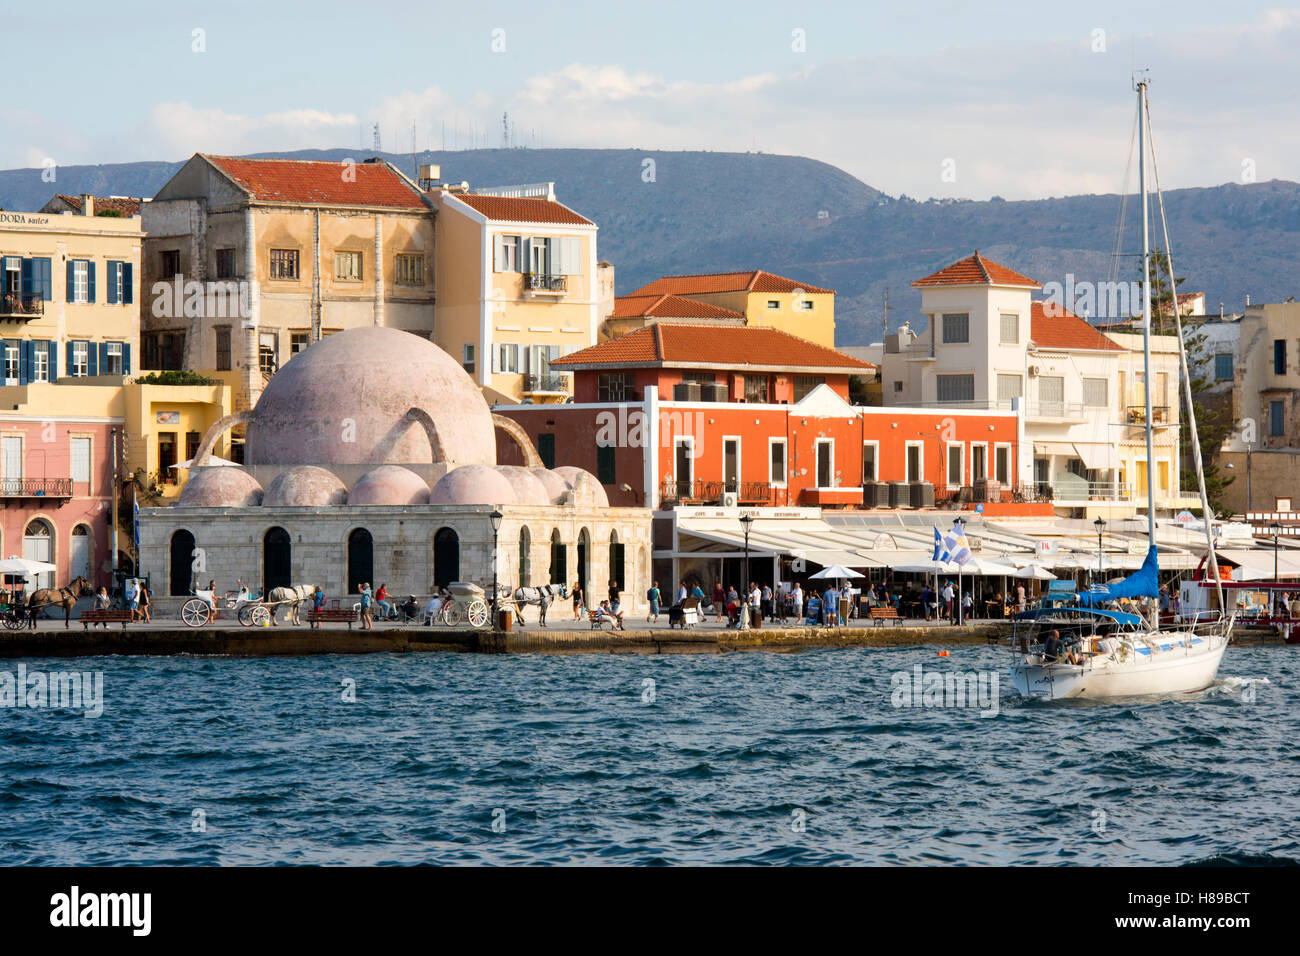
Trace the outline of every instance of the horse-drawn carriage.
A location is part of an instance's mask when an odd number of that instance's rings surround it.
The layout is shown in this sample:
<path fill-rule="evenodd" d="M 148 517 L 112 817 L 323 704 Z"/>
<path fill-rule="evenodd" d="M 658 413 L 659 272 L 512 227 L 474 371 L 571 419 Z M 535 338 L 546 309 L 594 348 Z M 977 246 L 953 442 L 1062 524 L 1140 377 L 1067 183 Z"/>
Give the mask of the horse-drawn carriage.
<path fill-rule="evenodd" d="M 276 613 L 282 607 L 288 609 L 288 618 L 291 623 L 298 623 L 298 610 L 311 589 L 305 586 L 273 588 L 265 597 L 260 591 L 254 593 L 242 583 L 236 591 L 227 592 L 224 596 L 224 607 L 219 606 L 215 592 L 209 589 L 194 589 L 195 597 L 188 600 L 182 605 L 181 614 L 183 622 L 189 627 L 201 627 L 215 619 L 220 619 L 222 610 L 233 611 L 233 617 L 243 626 L 269 626 L 276 623 Z"/>
<path fill-rule="evenodd" d="M 491 626 L 491 613 L 493 601 L 490 591 L 470 582 L 451 582 L 446 589 L 448 595 L 438 613 L 438 622 L 451 626 L 469 625 L 478 628 Z M 513 589 L 506 584 L 498 584 L 496 594 L 496 606 L 498 610 L 511 612 L 520 625 L 524 625 L 523 608 L 533 606 L 539 607 L 540 623 L 544 625 L 546 612 L 552 602 L 568 596 L 566 585 L 551 585 Z"/>

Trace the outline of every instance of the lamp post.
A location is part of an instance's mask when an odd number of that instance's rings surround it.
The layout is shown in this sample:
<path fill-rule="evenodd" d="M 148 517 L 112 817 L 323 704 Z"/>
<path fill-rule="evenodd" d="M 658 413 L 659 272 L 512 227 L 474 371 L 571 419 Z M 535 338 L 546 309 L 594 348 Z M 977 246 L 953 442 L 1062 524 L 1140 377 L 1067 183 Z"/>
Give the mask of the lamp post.
<path fill-rule="evenodd" d="M 498 610 L 498 540 L 499 530 L 503 515 L 500 511 L 494 508 L 489 516 L 493 532 L 493 551 L 492 555 L 493 567 L 492 625 L 493 631 L 499 627 Z"/>
<path fill-rule="evenodd" d="M 1271 613 L 1276 614 L 1277 610 L 1276 606 L 1277 600 L 1277 587 L 1279 582 L 1278 563 L 1278 543 L 1281 526 L 1277 519 L 1270 523 L 1269 528 L 1272 533 L 1274 549 L 1274 573 L 1273 580 L 1274 588 L 1270 598 L 1270 603 Z"/>
<path fill-rule="evenodd" d="M 958 587 L 955 599 L 956 605 L 956 616 L 958 626 L 963 625 L 962 604 L 962 579 L 961 566 L 959 563 L 958 568 Z M 955 537 L 960 538 L 964 531 L 961 518 L 956 518 L 953 522 L 953 529 Z"/>
<path fill-rule="evenodd" d="M 745 598 L 744 603 L 748 603 L 749 595 L 748 587 L 749 585 L 748 575 L 749 571 L 749 536 L 752 523 L 754 519 L 749 515 L 742 515 L 739 519 L 742 525 L 744 536 L 744 569 L 742 585 L 742 592 Z"/>
<path fill-rule="evenodd" d="M 1103 519 L 1099 517 L 1094 521 L 1094 527 L 1096 528 L 1098 540 L 1098 579 L 1100 580 L 1103 576 L 1103 534 L 1105 523 Z"/>

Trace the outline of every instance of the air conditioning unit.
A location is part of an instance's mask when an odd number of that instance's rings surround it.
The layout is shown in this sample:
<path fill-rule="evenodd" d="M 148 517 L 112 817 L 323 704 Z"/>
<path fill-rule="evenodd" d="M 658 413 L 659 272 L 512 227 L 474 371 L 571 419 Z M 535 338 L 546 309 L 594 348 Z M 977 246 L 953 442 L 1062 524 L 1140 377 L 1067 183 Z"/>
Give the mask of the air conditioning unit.
<path fill-rule="evenodd" d="M 723 507 L 732 508 L 738 507 L 738 497 L 737 493 L 731 492 L 726 492 L 721 497 L 721 504 Z"/>
<path fill-rule="evenodd" d="M 1036 365 L 1028 366 L 1028 374 L 1030 377 L 1039 375 L 1040 371 L 1040 367 Z"/>

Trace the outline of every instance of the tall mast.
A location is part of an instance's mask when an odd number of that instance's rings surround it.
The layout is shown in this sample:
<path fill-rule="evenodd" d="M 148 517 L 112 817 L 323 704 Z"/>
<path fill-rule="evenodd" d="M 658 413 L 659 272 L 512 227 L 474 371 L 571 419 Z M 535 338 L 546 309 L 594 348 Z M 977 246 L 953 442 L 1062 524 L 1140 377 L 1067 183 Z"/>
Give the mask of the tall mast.
<path fill-rule="evenodd" d="M 1156 477 L 1156 465 L 1153 448 L 1153 434 L 1151 388 L 1151 349 L 1150 345 L 1151 327 L 1150 248 L 1146 167 L 1145 119 L 1147 81 L 1143 79 L 1137 82 L 1138 103 L 1139 173 L 1142 233 L 1143 301 L 1143 353 L 1144 375 L 1145 429 L 1147 463 L 1146 467 L 1149 547 L 1155 547 L 1155 520 L 1154 493 Z"/>

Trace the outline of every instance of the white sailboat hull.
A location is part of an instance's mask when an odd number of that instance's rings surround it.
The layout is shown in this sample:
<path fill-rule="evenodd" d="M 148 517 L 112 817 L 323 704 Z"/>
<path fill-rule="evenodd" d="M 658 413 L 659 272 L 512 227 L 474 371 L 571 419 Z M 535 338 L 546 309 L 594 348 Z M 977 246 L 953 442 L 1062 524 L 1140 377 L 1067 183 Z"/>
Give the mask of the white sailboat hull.
<path fill-rule="evenodd" d="M 1147 642 L 1148 653 L 1129 652 L 1121 659 L 1117 656 L 1096 656 L 1079 665 L 1064 663 L 1044 663 L 1038 655 L 1027 656 L 1011 666 L 1011 677 L 1017 692 L 1024 696 L 1052 699 L 1122 697 L 1195 692 L 1209 687 L 1215 680 L 1226 642 L 1221 636 L 1202 638 L 1189 633 L 1165 632 Z"/>

